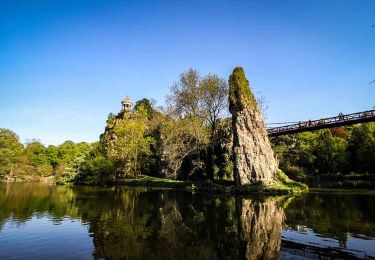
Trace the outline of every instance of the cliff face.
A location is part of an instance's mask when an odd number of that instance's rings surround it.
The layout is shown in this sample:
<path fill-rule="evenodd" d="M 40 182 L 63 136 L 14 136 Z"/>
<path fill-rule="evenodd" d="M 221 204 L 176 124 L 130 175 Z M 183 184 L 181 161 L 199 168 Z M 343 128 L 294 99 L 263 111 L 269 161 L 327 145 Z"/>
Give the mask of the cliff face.
<path fill-rule="evenodd" d="M 232 117 L 233 139 L 234 169 L 234 174 L 236 182 L 239 185 L 255 182 L 259 182 L 268 183 L 273 181 L 276 177 L 276 173 L 278 166 L 273 153 L 264 124 L 262 116 L 258 111 L 251 108 L 249 108 L 236 112 Z"/>
<path fill-rule="evenodd" d="M 262 116 L 257 106 L 254 96 L 249 87 L 249 83 L 246 78 L 242 68 L 235 68 L 229 80 L 230 94 L 229 92 L 230 111 L 232 115 L 233 143 L 234 167 L 234 177 L 237 185 L 240 185 L 257 182 L 268 183 L 276 179 L 276 173 L 278 165 L 273 153 L 268 137 Z"/>

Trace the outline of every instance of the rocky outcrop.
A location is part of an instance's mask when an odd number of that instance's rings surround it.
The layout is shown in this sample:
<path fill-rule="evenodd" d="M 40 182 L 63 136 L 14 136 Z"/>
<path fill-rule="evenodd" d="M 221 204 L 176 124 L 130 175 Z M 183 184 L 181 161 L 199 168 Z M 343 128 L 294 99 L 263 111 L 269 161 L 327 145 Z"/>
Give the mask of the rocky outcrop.
<path fill-rule="evenodd" d="M 276 177 L 276 173 L 278 166 L 271 147 L 261 113 L 251 108 L 247 108 L 234 114 L 232 118 L 233 136 L 234 171 L 235 180 L 237 184 L 241 185 L 254 182 L 259 182 L 268 183 L 273 181 Z"/>
<path fill-rule="evenodd" d="M 250 90 L 249 85 L 242 68 L 235 68 L 229 80 L 230 91 L 229 95 L 230 109 L 232 116 L 233 144 L 234 170 L 234 178 L 237 185 L 241 185 L 256 182 L 269 183 L 276 179 L 276 173 L 278 168 L 278 164 L 274 156 L 268 137 L 262 116 L 257 106 L 254 96 Z"/>

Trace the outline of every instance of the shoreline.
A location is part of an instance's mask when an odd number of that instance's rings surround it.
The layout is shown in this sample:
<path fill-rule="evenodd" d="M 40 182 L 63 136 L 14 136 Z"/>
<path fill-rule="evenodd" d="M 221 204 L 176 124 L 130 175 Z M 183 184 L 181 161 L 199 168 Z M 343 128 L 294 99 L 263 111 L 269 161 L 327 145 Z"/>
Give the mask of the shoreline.
<path fill-rule="evenodd" d="M 137 178 L 121 179 L 110 184 L 110 186 L 126 186 L 135 187 L 158 188 L 163 188 L 178 189 L 192 191 L 200 191 L 216 193 L 243 194 L 255 194 L 278 195 L 298 194 L 309 191 L 308 186 L 304 184 L 290 180 L 280 169 L 278 172 L 278 180 L 270 184 L 265 185 L 261 183 L 246 184 L 240 187 L 236 186 L 233 181 L 218 180 L 212 181 L 208 180 L 200 181 L 185 181 L 166 179 L 142 175 Z"/>
<path fill-rule="evenodd" d="M 27 179 L 16 178 L 0 180 L 0 183 L 23 183 L 21 182 L 30 183 L 35 182 L 55 184 L 55 185 L 80 186 L 104 186 L 108 187 L 113 186 L 122 186 L 146 188 L 161 188 L 182 190 L 191 191 L 198 191 L 214 193 L 241 194 L 253 194 L 276 195 L 298 194 L 309 190 L 308 186 L 304 184 L 290 180 L 282 171 L 278 171 L 278 180 L 266 185 L 261 183 L 246 184 L 239 187 L 236 186 L 233 181 L 227 180 L 218 180 L 212 181 L 208 180 L 192 181 L 188 180 L 188 181 L 175 180 L 141 175 L 135 178 L 125 178 L 102 185 L 95 183 L 60 184 L 56 182 L 53 176 L 48 177 Z"/>

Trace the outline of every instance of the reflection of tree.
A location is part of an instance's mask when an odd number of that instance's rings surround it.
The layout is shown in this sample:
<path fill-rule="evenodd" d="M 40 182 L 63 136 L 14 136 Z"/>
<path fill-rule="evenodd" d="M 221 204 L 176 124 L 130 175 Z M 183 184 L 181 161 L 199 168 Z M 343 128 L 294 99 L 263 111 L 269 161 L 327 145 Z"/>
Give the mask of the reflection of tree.
<path fill-rule="evenodd" d="M 93 234 L 95 247 L 95 257 L 123 258 L 130 257 L 134 258 L 177 259 L 205 259 L 209 258 L 230 259 L 266 257 L 279 257 L 281 229 L 284 213 L 275 200 L 259 201 L 239 198 L 240 208 L 236 208 L 236 197 L 212 197 L 208 195 L 193 196 L 189 193 L 170 191 L 160 191 L 138 192 L 120 189 L 114 193 L 122 199 L 112 203 L 113 199 L 107 198 L 93 200 L 97 205 L 101 205 L 93 216 L 85 215 L 90 223 L 90 230 Z M 94 205 L 82 207 L 84 204 L 80 201 L 81 210 L 88 211 Z M 103 206 L 110 203 L 111 207 Z"/>
<path fill-rule="evenodd" d="M 125 256 L 125 252 L 127 257 L 139 258 L 142 256 L 142 252 L 148 237 L 151 235 L 151 228 L 146 225 L 150 218 L 150 214 L 152 209 L 152 205 L 143 203 L 137 198 L 142 194 L 138 191 L 134 190 L 128 190 L 118 189 L 113 192 L 116 196 L 106 196 L 105 199 L 99 201 L 95 200 L 91 200 L 87 202 L 87 207 L 81 209 L 85 212 L 91 212 L 86 217 L 90 224 L 90 230 L 93 234 L 95 249 L 94 255 L 98 258 L 105 257 L 112 259 L 118 259 Z M 94 211 L 90 210 L 91 206 L 97 209 Z M 109 205 L 104 207 L 100 205 Z M 94 207 L 96 203 L 98 206 Z"/>
<path fill-rule="evenodd" d="M 373 206 L 373 196 L 354 194 L 333 194 L 325 193 L 311 194 L 309 193 L 297 198 L 291 202 L 286 210 L 288 218 L 286 222 L 292 229 L 298 229 L 298 225 L 304 225 L 313 230 L 317 233 L 327 237 L 336 238 L 344 248 L 348 237 L 348 233 L 360 234 L 370 237 L 375 237 L 375 209 Z"/>
<path fill-rule="evenodd" d="M 36 214 L 41 216 L 47 214 L 56 221 L 60 221 L 66 217 L 78 219 L 89 224 L 89 228 L 95 247 L 93 254 L 94 258 L 108 258 L 112 259 L 127 258 L 185 259 L 200 258 L 228 259 L 255 258 L 259 257 L 272 258 L 279 256 L 281 226 L 284 216 L 279 202 L 269 199 L 262 201 L 230 196 L 212 196 L 208 194 L 201 194 L 193 195 L 189 192 L 158 190 L 146 190 L 118 188 L 70 187 L 47 186 L 32 184 L 13 184 L 6 186 L 0 186 L 0 224 L 12 217 L 20 222 L 27 221 L 31 216 Z"/>
<path fill-rule="evenodd" d="M 76 217 L 75 213 L 76 209 L 72 202 L 74 194 L 70 188 L 66 187 L 54 187 L 41 184 L 30 183 L 26 184 L 21 184 L 16 183 L 10 184 L 0 185 L 0 224 L 11 217 L 13 222 L 14 221 L 21 223 L 29 219 L 34 213 L 38 216 L 46 213 L 50 214 L 55 222 L 59 222 L 64 216 L 69 216 Z"/>

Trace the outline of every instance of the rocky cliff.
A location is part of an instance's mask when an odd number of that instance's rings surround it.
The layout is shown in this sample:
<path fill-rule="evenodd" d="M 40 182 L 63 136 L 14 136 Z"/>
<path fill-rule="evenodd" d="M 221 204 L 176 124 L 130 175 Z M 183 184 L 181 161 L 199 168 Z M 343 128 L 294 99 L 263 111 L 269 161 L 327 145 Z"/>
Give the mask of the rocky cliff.
<path fill-rule="evenodd" d="M 234 169 L 234 177 L 237 185 L 241 185 L 256 182 L 269 183 L 276 179 L 276 173 L 278 168 L 278 164 L 274 156 L 268 137 L 262 116 L 257 106 L 254 96 L 249 88 L 249 84 L 242 68 L 236 67 L 229 79 L 230 92 L 229 94 L 230 110 L 232 117 L 233 143 Z"/>

